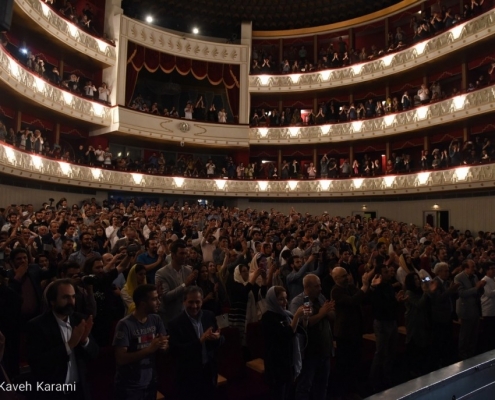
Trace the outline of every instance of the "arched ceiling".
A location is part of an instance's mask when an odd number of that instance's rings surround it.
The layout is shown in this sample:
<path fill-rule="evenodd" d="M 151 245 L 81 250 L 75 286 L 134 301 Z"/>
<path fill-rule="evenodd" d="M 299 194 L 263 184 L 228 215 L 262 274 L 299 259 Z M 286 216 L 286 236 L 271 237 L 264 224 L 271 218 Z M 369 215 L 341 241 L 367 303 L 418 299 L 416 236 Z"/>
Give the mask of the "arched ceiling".
<path fill-rule="evenodd" d="M 351 1 L 337 0 L 231 0 L 225 1 L 209 0 L 123 0 L 122 5 L 125 15 L 133 18 L 144 19 L 148 14 L 154 17 L 153 23 L 170 29 L 186 32 L 190 32 L 194 26 L 199 27 L 201 35 L 232 38 L 235 34 L 238 38 L 240 31 L 240 25 L 242 21 L 253 21 L 253 30 L 286 30 L 324 25 L 343 21 L 362 16 L 385 8 L 400 2 L 400 0 L 355 0 Z"/>

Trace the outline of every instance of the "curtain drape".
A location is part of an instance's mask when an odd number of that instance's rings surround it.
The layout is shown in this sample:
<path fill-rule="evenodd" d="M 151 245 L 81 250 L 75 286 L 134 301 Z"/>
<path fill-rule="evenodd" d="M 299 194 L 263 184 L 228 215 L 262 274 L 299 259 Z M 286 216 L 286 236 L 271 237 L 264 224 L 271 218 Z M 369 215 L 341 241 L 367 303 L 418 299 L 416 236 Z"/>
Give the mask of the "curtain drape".
<path fill-rule="evenodd" d="M 126 103 L 129 107 L 133 97 L 139 73 L 143 67 L 152 74 L 159 69 L 168 74 L 174 70 L 184 76 L 191 74 L 198 80 L 208 79 L 211 85 L 219 85 L 223 83 L 226 91 L 230 108 L 236 121 L 238 120 L 239 104 L 239 83 L 240 69 L 238 65 L 223 64 L 197 60 L 193 60 L 150 49 L 132 42 L 128 42 L 128 52 L 126 84 Z"/>

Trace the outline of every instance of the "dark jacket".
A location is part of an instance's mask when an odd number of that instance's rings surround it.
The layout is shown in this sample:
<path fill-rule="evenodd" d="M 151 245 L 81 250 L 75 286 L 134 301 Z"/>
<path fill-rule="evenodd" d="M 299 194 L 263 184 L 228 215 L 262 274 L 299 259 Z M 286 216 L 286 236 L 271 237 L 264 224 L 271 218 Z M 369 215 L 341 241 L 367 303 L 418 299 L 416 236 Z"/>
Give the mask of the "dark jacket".
<path fill-rule="evenodd" d="M 185 379 L 190 382 L 195 382 L 194 377 L 201 375 L 203 369 L 202 354 L 202 345 L 194 328 L 185 310 L 180 315 L 171 321 L 168 326 L 168 332 L 170 336 L 170 346 L 172 354 L 176 357 L 177 373 L 180 379 Z M 211 368 L 212 374 L 212 379 L 215 383 L 217 378 L 216 355 L 216 351 L 224 341 L 224 337 L 222 335 L 219 340 L 205 342 L 208 363 Z M 201 319 L 201 321 L 204 333 L 211 327 L 216 331 L 218 328 L 215 316 L 212 312 L 203 309 Z"/>
<path fill-rule="evenodd" d="M 29 321 L 27 328 L 27 337 L 28 359 L 31 371 L 33 386 L 33 391 L 36 387 L 36 382 L 42 382 L 52 384 L 63 384 L 66 380 L 69 357 L 57 320 L 52 311 L 49 311 Z M 97 357 L 99 349 L 95 341 L 90 337 L 88 345 L 84 348 L 80 345 L 71 350 L 75 352 L 79 379 L 77 386 L 84 392 L 84 399 L 89 399 L 90 395 L 88 387 L 86 383 L 86 364 L 89 360 Z M 55 392 L 35 392 L 33 398 L 40 399 L 55 399 Z M 84 316 L 75 312 L 70 318 L 70 323 L 72 327 L 77 326 Z"/>
<path fill-rule="evenodd" d="M 347 339 L 361 337 L 363 333 L 363 318 L 361 306 L 366 297 L 366 293 L 352 285 L 345 287 L 335 285 L 332 290 L 331 295 L 331 299 L 335 301 L 335 307 L 334 336 L 337 338 Z"/>
<path fill-rule="evenodd" d="M 271 311 L 267 311 L 263 315 L 261 320 L 265 344 L 265 354 L 264 358 L 265 372 L 265 376 L 268 383 L 275 383 L 292 382 L 294 374 L 293 349 L 293 340 L 295 335 L 285 316 Z"/>

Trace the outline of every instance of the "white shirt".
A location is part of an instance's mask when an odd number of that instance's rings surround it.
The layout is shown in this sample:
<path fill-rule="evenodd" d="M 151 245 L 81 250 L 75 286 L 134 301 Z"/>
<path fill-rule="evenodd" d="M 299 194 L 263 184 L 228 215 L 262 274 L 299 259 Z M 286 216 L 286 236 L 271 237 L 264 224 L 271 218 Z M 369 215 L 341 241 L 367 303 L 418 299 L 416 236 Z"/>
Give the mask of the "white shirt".
<path fill-rule="evenodd" d="M 495 281 L 491 278 L 486 276 L 481 279 L 487 282 L 483 289 L 483 293 L 481 297 L 482 315 L 484 317 L 491 317 L 495 316 Z"/>
<path fill-rule="evenodd" d="M 77 365 L 75 354 L 69 346 L 68 343 L 72 335 L 72 328 L 70 324 L 70 317 L 67 317 L 67 321 L 63 321 L 54 314 L 60 330 L 67 352 L 69 359 L 67 367 L 67 373 L 65 383 L 71 383 L 78 382 L 79 380 Z M 89 342 L 88 338 L 83 347 L 87 346 Z"/>

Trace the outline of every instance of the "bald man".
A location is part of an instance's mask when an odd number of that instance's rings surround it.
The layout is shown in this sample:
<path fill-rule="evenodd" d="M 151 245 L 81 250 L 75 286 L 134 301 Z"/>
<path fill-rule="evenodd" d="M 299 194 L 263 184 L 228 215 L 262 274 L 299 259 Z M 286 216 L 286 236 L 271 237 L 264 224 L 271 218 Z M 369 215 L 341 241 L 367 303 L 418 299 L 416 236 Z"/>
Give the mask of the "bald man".
<path fill-rule="evenodd" d="M 293 314 L 298 308 L 304 304 L 304 298 L 308 296 L 311 310 L 311 315 L 308 320 L 307 333 L 307 344 L 305 348 L 301 346 L 304 352 L 301 371 L 296 386 L 296 394 L 295 399 L 299 400 L 311 398 L 315 400 L 325 400 L 327 395 L 327 388 L 330 371 L 330 359 L 334 352 L 333 345 L 333 337 L 330 325 L 330 317 L 333 313 L 334 307 L 334 303 L 326 300 L 321 293 L 321 283 L 319 277 L 314 274 L 308 274 L 303 279 L 303 283 L 304 291 L 293 299 L 290 306 L 290 310 Z"/>
<path fill-rule="evenodd" d="M 370 279 L 374 272 L 374 270 L 362 276 L 363 285 L 359 290 L 355 285 L 350 283 L 351 278 L 346 269 L 338 266 L 332 270 L 332 277 L 336 283 L 331 292 L 331 298 L 335 303 L 335 310 L 334 333 L 337 345 L 336 348 L 336 366 L 340 379 L 338 379 L 339 385 L 338 391 L 340 396 L 344 396 L 350 392 L 352 388 L 355 388 L 357 383 L 357 373 L 362 355 L 362 335 L 364 332 L 362 311 L 361 307 L 366 298 L 370 285 Z M 379 283 L 380 278 L 377 277 L 372 280 L 375 285 Z"/>

